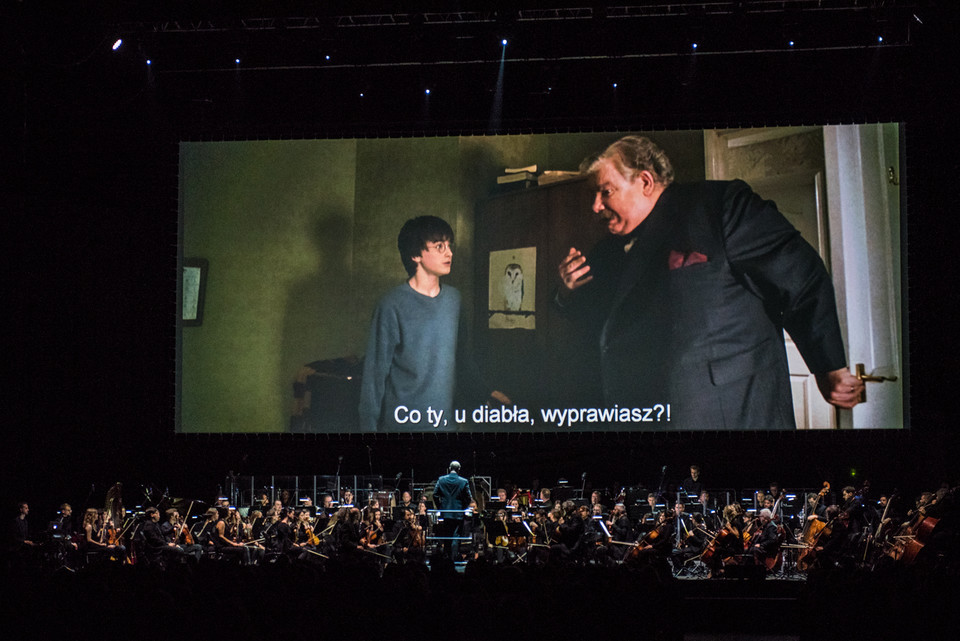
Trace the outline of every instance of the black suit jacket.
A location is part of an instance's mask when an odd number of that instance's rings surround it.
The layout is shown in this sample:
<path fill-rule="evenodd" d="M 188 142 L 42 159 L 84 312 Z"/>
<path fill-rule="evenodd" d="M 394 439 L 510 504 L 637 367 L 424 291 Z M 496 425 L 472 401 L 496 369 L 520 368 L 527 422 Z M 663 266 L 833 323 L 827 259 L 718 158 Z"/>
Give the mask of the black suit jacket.
<path fill-rule="evenodd" d="M 444 512 L 440 515 L 445 519 L 464 519 L 463 511 L 468 507 L 472 499 L 467 480 L 456 473 L 452 472 L 439 478 L 434 491 L 434 502 L 439 510 L 456 510 L 461 512 Z"/>
<path fill-rule="evenodd" d="M 795 425 L 782 329 L 789 331 L 811 371 L 817 374 L 846 366 L 832 283 L 818 254 L 770 202 L 761 199 L 742 181 L 671 184 L 661 195 L 649 216 L 635 231 L 636 239 L 628 252 L 624 252 L 624 238 L 611 236 L 601 240 L 588 258 L 594 280 L 575 291 L 563 305 L 578 313 L 599 344 L 601 378 L 605 405 L 634 408 L 670 404 L 670 410 L 661 412 L 659 422 L 633 423 L 640 429 L 792 429 Z"/>

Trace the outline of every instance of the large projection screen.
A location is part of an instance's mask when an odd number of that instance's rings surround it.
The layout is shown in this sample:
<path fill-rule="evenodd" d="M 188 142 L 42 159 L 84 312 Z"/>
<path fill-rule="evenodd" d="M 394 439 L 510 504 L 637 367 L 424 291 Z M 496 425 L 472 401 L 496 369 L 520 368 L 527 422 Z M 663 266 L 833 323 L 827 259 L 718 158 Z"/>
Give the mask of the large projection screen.
<path fill-rule="evenodd" d="M 457 396 L 454 409 L 440 420 L 414 407 L 384 409 L 396 419 L 376 431 L 453 432 L 681 431 L 711 429 L 766 429 L 774 426 L 689 423 L 668 393 L 636 407 L 605 403 L 597 339 L 556 307 L 557 261 L 570 244 L 586 252 L 606 234 L 602 220 L 590 210 L 593 196 L 588 180 L 565 174 L 549 184 L 542 178 L 497 185 L 505 169 L 537 165 L 536 173 L 577 170 L 581 162 L 628 133 L 651 137 L 672 160 L 677 184 L 742 179 L 762 198 L 771 201 L 820 256 L 830 275 L 848 368 L 883 381 L 867 383 L 867 400 L 852 410 L 838 410 L 824 401 L 791 335 L 783 333 L 790 396 L 796 429 L 904 428 L 907 370 L 902 296 L 906 272 L 902 260 L 900 126 L 894 122 L 853 125 L 701 130 L 403 138 L 181 142 L 179 173 L 180 225 L 178 299 L 187 303 L 178 309 L 176 426 L 179 433 L 360 432 L 357 407 L 372 315 L 382 296 L 408 279 L 397 250 L 397 233 L 406 220 L 423 215 L 441 216 L 456 234 L 451 272 L 441 282 L 460 291 L 462 302 L 461 337 L 483 380 L 509 397 L 509 403 Z M 507 279 L 524 281 L 508 293 Z"/>

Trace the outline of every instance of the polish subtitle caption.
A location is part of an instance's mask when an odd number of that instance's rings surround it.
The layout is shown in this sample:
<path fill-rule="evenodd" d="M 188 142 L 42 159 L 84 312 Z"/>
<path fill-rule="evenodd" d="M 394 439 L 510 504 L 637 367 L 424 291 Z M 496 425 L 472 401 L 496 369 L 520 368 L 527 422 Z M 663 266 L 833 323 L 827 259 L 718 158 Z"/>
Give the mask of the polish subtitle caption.
<path fill-rule="evenodd" d="M 428 406 L 425 410 L 399 405 L 394 409 L 393 416 L 397 424 L 439 429 L 471 423 L 477 425 L 507 424 L 535 426 L 538 418 L 537 414 L 517 405 L 494 407 L 482 405 L 472 410 L 454 409 L 451 416 L 444 410 Z M 553 425 L 560 429 L 591 424 L 618 424 L 667 423 L 671 421 L 671 407 L 669 403 L 665 404 L 658 403 L 650 407 L 639 408 L 614 406 L 602 408 L 540 408 L 539 413 L 540 422 L 545 425 Z"/>

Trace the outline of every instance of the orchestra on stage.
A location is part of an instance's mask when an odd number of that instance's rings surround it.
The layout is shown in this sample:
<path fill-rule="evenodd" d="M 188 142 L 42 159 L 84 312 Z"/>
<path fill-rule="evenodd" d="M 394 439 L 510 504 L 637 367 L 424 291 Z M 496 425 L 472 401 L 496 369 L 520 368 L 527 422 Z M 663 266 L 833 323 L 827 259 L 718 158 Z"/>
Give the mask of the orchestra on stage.
<path fill-rule="evenodd" d="M 383 569 L 390 564 L 430 564 L 440 559 L 464 566 L 468 563 L 650 567 L 678 579 L 740 578 L 746 575 L 801 579 L 814 570 L 828 568 L 873 569 L 885 566 L 918 566 L 956 570 L 958 556 L 957 487 L 944 486 L 910 497 L 894 492 L 876 495 L 866 483 L 835 488 L 826 480 L 820 489 L 789 489 L 772 482 L 760 490 L 735 491 L 705 487 L 699 480 L 699 469 L 692 465 L 690 476 L 680 483 L 652 489 L 633 487 L 587 491 L 564 482 L 544 488 L 490 487 L 488 478 L 469 478 L 463 510 L 439 509 L 440 481 L 390 489 L 345 487 L 339 481 L 329 490 L 276 489 L 244 490 L 232 485 L 230 493 L 207 502 L 162 496 L 152 505 L 125 508 L 121 483 L 109 489 L 104 504 L 82 507 L 82 519 L 76 522 L 72 506 L 63 502 L 56 516 L 41 526 L 30 520 L 30 504 L 22 502 L 10 528 L 10 563 L 76 571 L 108 564 L 141 565 L 166 569 L 173 564 L 228 563 L 241 565 L 355 563 Z"/>

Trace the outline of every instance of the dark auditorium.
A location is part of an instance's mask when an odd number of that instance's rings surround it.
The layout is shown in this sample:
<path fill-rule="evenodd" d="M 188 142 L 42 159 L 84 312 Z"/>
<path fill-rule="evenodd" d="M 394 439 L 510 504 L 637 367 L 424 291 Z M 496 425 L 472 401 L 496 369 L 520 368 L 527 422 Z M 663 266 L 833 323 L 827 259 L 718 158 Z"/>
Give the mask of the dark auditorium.
<path fill-rule="evenodd" d="M 959 272 L 949 248 L 960 239 L 951 209 L 960 199 L 957 104 L 958 6 L 949 0 L 644 0 L 619 4 L 563 0 L 346 2 L 181 0 L 72 3 L 19 0 L 0 5 L 4 103 L 1 204 L 7 241 L 7 419 L 0 506 L 8 633 L 23 640 L 101 636 L 423 640 L 549 639 L 631 635 L 663 641 L 781 641 L 943 639 L 957 630 L 960 589 L 960 396 L 944 387 L 957 378 L 945 352 Z"/>

